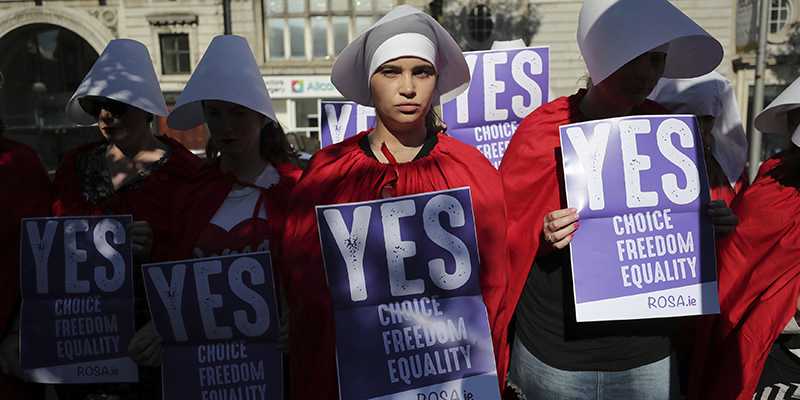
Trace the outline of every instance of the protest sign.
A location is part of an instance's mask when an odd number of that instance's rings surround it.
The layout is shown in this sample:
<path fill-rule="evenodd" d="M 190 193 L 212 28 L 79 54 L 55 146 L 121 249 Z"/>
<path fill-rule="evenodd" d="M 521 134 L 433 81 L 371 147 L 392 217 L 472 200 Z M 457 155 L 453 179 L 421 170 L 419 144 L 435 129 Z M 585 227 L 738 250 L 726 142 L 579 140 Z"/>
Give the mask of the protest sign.
<path fill-rule="evenodd" d="M 472 78 L 468 90 L 442 106 L 442 116 L 448 128 L 448 134 L 468 144 L 474 145 L 497 168 L 520 121 L 537 108 L 548 101 L 549 91 L 549 47 L 534 47 L 530 48 L 495 50 L 464 53 Z"/>
<path fill-rule="evenodd" d="M 22 299 L 20 315 L 20 344 L 21 366 L 30 380 L 42 383 L 77 383 L 132 382 L 138 381 L 137 365 L 127 356 L 128 345 L 134 333 L 134 302 L 131 245 L 125 231 L 133 219 L 129 216 L 94 216 L 88 217 L 36 218 L 21 220 L 20 258 Z"/>
<path fill-rule="evenodd" d="M 375 124 L 375 113 L 374 108 L 360 105 L 354 102 L 348 101 L 335 101 L 319 100 L 319 111 L 320 145 L 323 148 L 332 144 L 340 143 L 345 139 L 353 136 L 369 128 L 374 128 Z"/>
<path fill-rule="evenodd" d="M 571 124 L 560 127 L 562 151 L 568 206 L 579 209 L 580 226 L 571 243 L 572 270 L 577 321 L 623 320 L 719 313 L 717 290 L 713 228 L 704 210 L 710 200 L 702 146 L 694 117 L 687 115 L 657 116 L 636 116 Z"/>
<path fill-rule="evenodd" d="M 367 202 L 316 207 L 325 268 L 333 302 L 336 331 L 336 345 L 340 398 L 350 400 L 370 399 L 391 400 L 456 400 L 499 399 L 498 382 L 486 308 L 481 295 L 479 280 L 480 268 L 474 218 L 469 188 L 463 188 Z"/>
<path fill-rule="evenodd" d="M 146 291 L 151 312 L 156 328 L 163 340 L 162 374 L 164 400 L 187 399 L 210 400 L 282 400 L 283 385 L 281 352 L 276 348 L 279 330 L 273 273 L 268 251 L 189 260 L 143 265 Z"/>

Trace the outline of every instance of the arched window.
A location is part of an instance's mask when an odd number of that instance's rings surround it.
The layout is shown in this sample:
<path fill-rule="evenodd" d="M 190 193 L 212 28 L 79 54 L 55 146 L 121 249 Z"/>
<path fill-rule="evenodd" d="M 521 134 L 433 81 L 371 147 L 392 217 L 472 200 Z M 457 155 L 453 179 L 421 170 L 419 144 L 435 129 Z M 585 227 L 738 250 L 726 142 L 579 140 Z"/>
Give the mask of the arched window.
<path fill-rule="evenodd" d="M 770 34 L 775 34 L 783 31 L 787 24 L 791 22 L 790 20 L 793 14 L 792 5 L 792 0 L 770 0 L 770 11 L 768 28 Z"/>
<path fill-rule="evenodd" d="M 0 93 L 0 114 L 6 126 L 6 136 L 30 144 L 37 150 L 48 168 L 55 168 L 63 152 L 79 144 L 98 139 L 96 128 L 84 129 L 75 128 L 73 123 L 66 118 L 65 105 L 99 55 L 83 38 L 71 31 L 56 25 L 38 23 L 23 26 L 12 31 L 0 39 L 0 72 L 4 77 L 4 83 Z"/>

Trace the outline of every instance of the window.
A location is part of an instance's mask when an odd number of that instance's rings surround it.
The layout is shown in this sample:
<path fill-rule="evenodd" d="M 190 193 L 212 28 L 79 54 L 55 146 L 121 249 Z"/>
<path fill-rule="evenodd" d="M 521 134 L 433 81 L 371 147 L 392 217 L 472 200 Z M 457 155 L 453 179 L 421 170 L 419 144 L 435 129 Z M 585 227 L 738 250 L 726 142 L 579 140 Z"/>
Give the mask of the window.
<path fill-rule="evenodd" d="M 785 27 L 789 21 L 792 15 L 792 5 L 791 0 L 770 0 L 770 11 L 768 29 L 769 27 L 769 33 L 774 34 L 781 32 Z"/>
<path fill-rule="evenodd" d="M 265 41 L 266 53 L 270 59 L 322 59 L 336 56 L 353 39 L 371 25 L 378 18 L 390 10 L 395 4 L 396 0 L 264 0 L 264 5 L 266 26 L 265 30 L 267 37 Z"/>
<path fill-rule="evenodd" d="M 306 55 L 305 50 L 305 22 L 303 18 L 290 18 L 288 20 L 291 54 L 291 58 L 305 58 Z"/>
<path fill-rule="evenodd" d="M 162 72 L 164 75 L 177 74 L 189 74 L 191 71 L 190 59 L 189 40 L 188 34 L 178 33 L 180 34 L 160 34 L 159 37 L 161 54 Z"/>
<path fill-rule="evenodd" d="M 268 26 L 266 31 L 268 36 L 268 43 L 270 51 L 270 58 L 281 58 L 285 57 L 285 32 L 287 25 L 285 19 L 268 19 Z"/>
<path fill-rule="evenodd" d="M 486 5 L 481 4 L 474 7 L 469 13 L 467 17 L 467 23 L 469 35 L 472 40 L 478 42 L 486 42 L 491 37 L 494 25 L 490 8 Z"/>
<path fill-rule="evenodd" d="M 325 12 L 328 10 L 327 5 L 327 0 L 310 0 L 311 12 Z"/>
<path fill-rule="evenodd" d="M 322 58 L 328 55 L 327 46 L 327 24 L 326 17 L 316 16 L 311 18 L 311 22 L 313 42 L 312 50 L 314 58 Z"/>
<path fill-rule="evenodd" d="M 350 19 L 347 17 L 340 17 L 332 17 L 333 30 L 334 44 L 334 53 L 339 54 L 346 46 L 349 42 L 348 35 Z"/>

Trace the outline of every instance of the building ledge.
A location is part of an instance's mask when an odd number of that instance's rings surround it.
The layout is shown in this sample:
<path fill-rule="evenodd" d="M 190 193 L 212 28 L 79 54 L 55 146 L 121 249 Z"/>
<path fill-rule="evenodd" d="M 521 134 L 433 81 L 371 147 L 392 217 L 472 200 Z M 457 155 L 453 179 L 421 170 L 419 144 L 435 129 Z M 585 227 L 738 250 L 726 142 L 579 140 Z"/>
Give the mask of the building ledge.
<path fill-rule="evenodd" d="M 168 13 L 166 14 L 158 14 L 148 15 L 146 18 L 149 24 L 153 26 L 162 26 L 185 25 L 198 25 L 198 17 L 196 14 L 184 13 Z"/>

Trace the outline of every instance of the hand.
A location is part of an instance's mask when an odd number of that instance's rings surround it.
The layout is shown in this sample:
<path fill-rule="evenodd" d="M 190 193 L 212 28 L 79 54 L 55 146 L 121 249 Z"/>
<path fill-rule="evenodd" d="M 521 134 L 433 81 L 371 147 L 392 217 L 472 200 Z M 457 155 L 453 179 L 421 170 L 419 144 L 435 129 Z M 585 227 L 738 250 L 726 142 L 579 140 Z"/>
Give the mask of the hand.
<path fill-rule="evenodd" d="M 5 336 L 0 344 L 0 370 L 3 374 L 18 377 L 16 378 L 24 379 L 24 373 L 21 368 L 19 358 L 20 354 L 19 341 L 19 331 L 11 331 Z"/>
<path fill-rule="evenodd" d="M 544 217 L 544 222 L 542 234 L 545 242 L 554 249 L 563 249 L 570 243 L 574 235 L 573 234 L 579 227 L 577 210 L 573 208 L 552 211 Z"/>
<path fill-rule="evenodd" d="M 721 200 L 714 200 L 709 202 L 706 210 L 707 214 L 711 219 L 715 229 L 715 232 L 719 235 L 724 235 L 734 231 L 739 222 L 738 218 L 728 206 Z"/>
<path fill-rule="evenodd" d="M 128 350 L 130 357 L 140 365 L 152 367 L 157 367 L 161 365 L 162 351 L 162 339 L 158 334 L 152 321 L 150 321 L 138 331 L 136 332 L 129 345 Z"/>
<path fill-rule="evenodd" d="M 146 221 L 136 221 L 128 226 L 127 233 L 132 245 L 133 257 L 142 262 L 149 260 L 152 248 L 153 240 L 153 232 L 148 222 Z"/>

